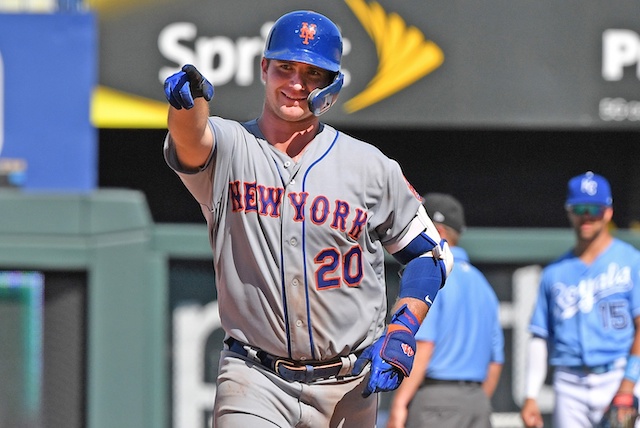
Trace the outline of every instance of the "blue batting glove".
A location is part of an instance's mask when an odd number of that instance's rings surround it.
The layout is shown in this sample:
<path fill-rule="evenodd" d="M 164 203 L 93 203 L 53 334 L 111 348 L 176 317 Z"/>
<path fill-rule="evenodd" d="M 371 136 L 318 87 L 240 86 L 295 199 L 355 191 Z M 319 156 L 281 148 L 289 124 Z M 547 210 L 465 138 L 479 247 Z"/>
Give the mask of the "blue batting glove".
<path fill-rule="evenodd" d="M 367 397 L 372 393 L 395 390 L 406 376 L 409 376 L 413 364 L 416 347 L 416 342 L 414 336 L 420 326 L 417 319 L 404 304 L 393 316 L 385 334 L 372 345 L 365 349 L 356 362 L 352 374 L 356 375 L 362 372 L 366 365 L 371 361 L 371 367 L 368 382 L 363 392 L 363 397 Z"/>
<path fill-rule="evenodd" d="M 214 95 L 214 86 L 192 65 L 188 64 L 183 66 L 181 71 L 170 76 L 164 81 L 164 90 L 166 98 L 173 107 L 177 109 L 185 108 L 190 110 L 194 105 L 194 100 L 199 97 L 203 97 L 206 101 L 210 101 Z"/>

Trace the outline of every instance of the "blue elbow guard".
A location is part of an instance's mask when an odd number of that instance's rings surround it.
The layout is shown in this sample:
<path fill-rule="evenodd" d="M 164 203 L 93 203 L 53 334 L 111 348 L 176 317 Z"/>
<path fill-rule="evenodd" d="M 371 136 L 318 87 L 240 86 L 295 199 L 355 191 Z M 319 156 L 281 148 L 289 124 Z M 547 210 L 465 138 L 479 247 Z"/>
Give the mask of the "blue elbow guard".
<path fill-rule="evenodd" d="M 418 299 L 426 302 L 430 308 L 446 277 L 444 267 L 444 263 L 440 260 L 435 260 L 430 257 L 417 257 L 408 263 L 403 271 L 400 285 L 399 298 L 409 297 Z"/>

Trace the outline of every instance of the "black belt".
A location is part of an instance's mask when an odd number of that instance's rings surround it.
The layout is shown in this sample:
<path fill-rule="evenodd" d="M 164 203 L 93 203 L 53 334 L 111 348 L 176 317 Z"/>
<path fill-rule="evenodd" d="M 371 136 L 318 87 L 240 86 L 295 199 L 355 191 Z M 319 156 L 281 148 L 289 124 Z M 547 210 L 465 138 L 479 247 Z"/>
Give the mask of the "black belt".
<path fill-rule="evenodd" d="M 483 383 L 478 381 L 464 380 L 448 380 L 429 378 L 425 378 L 423 382 L 423 386 L 432 385 L 456 385 L 463 386 L 461 385 L 472 386 L 479 386 Z"/>
<path fill-rule="evenodd" d="M 305 364 L 300 363 L 270 354 L 260 349 L 251 346 L 232 338 L 230 338 L 225 341 L 231 351 L 238 354 L 255 360 L 268 369 L 290 382 L 295 382 L 310 383 L 316 380 L 349 376 L 351 371 L 351 367 L 355 361 L 356 355 L 326 362 L 312 362 Z M 348 369 L 347 373 L 339 376 L 343 368 Z M 348 362 L 348 368 L 344 363 Z"/>
<path fill-rule="evenodd" d="M 579 366 L 569 366 L 564 368 L 575 372 L 579 372 L 585 374 L 603 374 L 618 368 L 625 367 L 622 365 L 616 359 L 616 361 L 609 363 L 601 365 L 595 366 L 585 366 L 587 365 Z"/>

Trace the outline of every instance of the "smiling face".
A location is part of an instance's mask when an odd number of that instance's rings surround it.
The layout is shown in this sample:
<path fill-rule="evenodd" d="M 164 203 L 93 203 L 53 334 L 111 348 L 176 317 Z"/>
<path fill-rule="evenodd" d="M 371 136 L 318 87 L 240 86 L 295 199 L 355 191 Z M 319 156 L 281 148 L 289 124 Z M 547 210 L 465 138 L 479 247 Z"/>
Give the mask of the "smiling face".
<path fill-rule="evenodd" d="M 322 88 L 328 85 L 334 76 L 332 72 L 308 64 L 291 61 L 268 60 L 262 59 L 262 78 L 265 83 L 265 98 L 264 113 L 291 122 L 295 122 L 307 119 L 313 116 L 306 100 L 310 92 L 317 88 Z"/>

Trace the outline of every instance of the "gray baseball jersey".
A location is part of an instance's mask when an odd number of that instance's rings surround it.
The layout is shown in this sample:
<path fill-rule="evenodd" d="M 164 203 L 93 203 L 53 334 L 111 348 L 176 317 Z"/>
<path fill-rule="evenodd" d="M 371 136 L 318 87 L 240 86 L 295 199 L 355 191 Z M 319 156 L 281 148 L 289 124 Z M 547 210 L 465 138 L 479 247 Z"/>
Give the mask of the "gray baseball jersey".
<path fill-rule="evenodd" d="M 422 230 L 406 232 L 420 205 L 420 197 L 405 179 L 398 164 L 384 155 L 375 147 L 344 134 L 325 124 L 297 162 L 270 145 L 261 133 L 255 120 L 244 124 L 212 116 L 209 123 L 215 136 L 215 146 L 206 165 L 196 172 L 180 168 L 170 134 L 165 140 L 165 158 L 201 206 L 210 234 L 222 327 L 228 335 L 275 355 L 302 361 L 323 361 L 364 349 L 383 333 L 387 313 L 383 246 L 390 248 L 408 234 L 419 234 Z"/>

